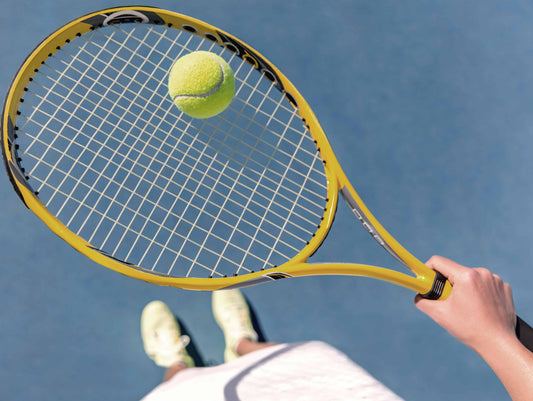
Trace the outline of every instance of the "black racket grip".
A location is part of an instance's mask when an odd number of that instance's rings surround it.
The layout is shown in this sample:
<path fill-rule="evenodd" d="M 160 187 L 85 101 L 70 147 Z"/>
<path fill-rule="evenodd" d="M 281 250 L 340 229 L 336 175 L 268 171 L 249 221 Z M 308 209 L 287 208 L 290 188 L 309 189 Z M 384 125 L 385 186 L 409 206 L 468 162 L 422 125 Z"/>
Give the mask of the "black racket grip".
<path fill-rule="evenodd" d="M 447 280 L 446 277 L 439 272 L 435 270 L 436 275 L 431 289 L 428 293 L 424 294 L 420 294 L 422 297 L 428 299 L 432 300 L 436 300 L 440 298 L 444 289 Z"/>
<path fill-rule="evenodd" d="M 533 328 L 531 327 L 518 316 L 517 315 L 516 328 L 516 334 L 521 343 L 530 351 L 533 352 Z"/>

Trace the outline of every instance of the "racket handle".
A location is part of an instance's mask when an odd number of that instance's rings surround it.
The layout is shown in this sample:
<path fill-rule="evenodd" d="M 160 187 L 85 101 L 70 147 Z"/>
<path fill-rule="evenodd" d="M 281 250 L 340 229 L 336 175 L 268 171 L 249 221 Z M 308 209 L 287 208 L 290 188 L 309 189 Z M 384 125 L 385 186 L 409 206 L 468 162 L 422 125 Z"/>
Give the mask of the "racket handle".
<path fill-rule="evenodd" d="M 533 353 L 533 328 L 531 327 L 518 316 L 517 315 L 516 330 L 516 334 L 521 343 L 528 349 Z"/>
<path fill-rule="evenodd" d="M 419 294 L 424 298 L 432 300 L 436 300 L 440 299 L 444 291 L 447 281 L 446 277 L 439 272 L 435 270 L 436 275 L 431 289 L 428 293 L 424 294 Z"/>

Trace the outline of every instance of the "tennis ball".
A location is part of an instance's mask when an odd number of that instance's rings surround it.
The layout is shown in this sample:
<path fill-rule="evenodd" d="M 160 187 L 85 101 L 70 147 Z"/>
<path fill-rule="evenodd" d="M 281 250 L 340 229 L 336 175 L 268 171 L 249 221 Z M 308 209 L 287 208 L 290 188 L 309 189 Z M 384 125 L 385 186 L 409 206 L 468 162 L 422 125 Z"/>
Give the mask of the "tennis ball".
<path fill-rule="evenodd" d="M 217 115 L 228 107 L 234 95 L 235 89 L 235 82 L 233 72 L 224 59 L 213 53 L 205 51 L 197 51 L 188 54 L 176 60 L 169 73 L 168 84 L 169 93 L 176 106 L 184 113 L 195 118 L 207 118 Z"/>

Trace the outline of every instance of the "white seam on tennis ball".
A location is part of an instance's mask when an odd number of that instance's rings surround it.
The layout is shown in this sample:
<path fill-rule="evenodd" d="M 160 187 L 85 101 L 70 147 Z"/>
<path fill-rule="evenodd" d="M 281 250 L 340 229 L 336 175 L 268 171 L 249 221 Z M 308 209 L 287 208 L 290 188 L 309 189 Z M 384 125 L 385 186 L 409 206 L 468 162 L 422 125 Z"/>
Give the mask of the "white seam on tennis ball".
<path fill-rule="evenodd" d="M 220 60 L 219 61 L 217 57 L 212 57 L 215 59 L 219 66 L 221 70 L 221 78 L 215 87 L 208 92 L 207 92 L 203 94 L 190 94 L 178 95 L 174 96 L 173 100 L 175 101 L 176 99 L 183 98 L 205 98 L 210 96 L 218 91 L 221 87 L 225 79 L 225 70 L 223 65 Z"/>

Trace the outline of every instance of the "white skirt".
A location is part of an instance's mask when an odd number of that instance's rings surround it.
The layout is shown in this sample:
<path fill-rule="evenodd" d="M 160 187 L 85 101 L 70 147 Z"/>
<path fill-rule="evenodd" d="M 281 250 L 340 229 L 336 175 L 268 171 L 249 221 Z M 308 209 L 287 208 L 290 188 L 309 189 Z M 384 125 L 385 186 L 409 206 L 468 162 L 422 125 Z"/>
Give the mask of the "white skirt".
<path fill-rule="evenodd" d="M 160 384 L 141 401 L 286 401 L 313 400 L 326 401 L 347 400 L 398 401 L 403 400 L 396 395 L 341 352 L 325 343 L 316 341 L 292 344 L 280 344 L 253 352 L 228 363 L 213 367 L 189 368 L 178 373 L 168 381 Z"/>

